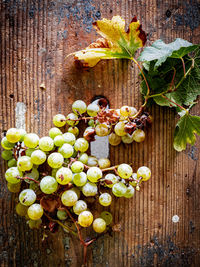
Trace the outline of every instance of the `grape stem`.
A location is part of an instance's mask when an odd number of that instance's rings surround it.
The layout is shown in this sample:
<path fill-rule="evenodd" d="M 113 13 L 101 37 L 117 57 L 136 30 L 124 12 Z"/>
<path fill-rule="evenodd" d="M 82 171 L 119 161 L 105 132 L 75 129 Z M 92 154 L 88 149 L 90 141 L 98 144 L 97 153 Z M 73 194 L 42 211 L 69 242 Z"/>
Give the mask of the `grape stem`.
<path fill-rule="evenodd" d="M 40 184 L 40 182 L 32 178 L 28 177 L 22 177 L 18 176 L 15 178 L 22 180 L 29 180 L 35 182 L 35 183 Z"/>

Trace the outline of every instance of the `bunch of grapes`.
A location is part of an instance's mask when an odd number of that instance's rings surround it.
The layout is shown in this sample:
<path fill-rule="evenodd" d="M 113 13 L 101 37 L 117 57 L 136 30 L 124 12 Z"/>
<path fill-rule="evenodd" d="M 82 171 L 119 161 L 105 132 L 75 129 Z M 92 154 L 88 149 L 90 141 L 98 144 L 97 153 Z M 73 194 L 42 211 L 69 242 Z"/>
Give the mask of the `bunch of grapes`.
<path fill-rule="evenodd" d="M 1 146 L 3 147 L 2 158 L 7 161 L 8 168 L 5 174 L 5 178 L 7 182 L 7 186 L 10 191 L 19 195 L 19 201 L 16 207 L 17 214 L 26 218 L 30 228 L 37 228 L 43 226 L 52 230 L 59 224 L 70 231 L 70 228 L 67 226 L 69 221 L 73 221 L 78 229 L 76 233 L 80 233 L 79 227 L 87 227 L 92 226 L 96 233 L 102 233 L 107 231 L 112 221 L 112 214 L 105 210 L 95 220 L 90 208 L 96 199 L 102 206 L 107 207 L 111 204 L 113 197 L 121 197 L 130 198 L 134 196 L 135 188 L 139 190 L 142 181 L 147 181 L 151 175 L 150 169 L 144 166 L 140 167 L 135 173 L 130 165 L 125 163 L 113 166 L 108 158 L 97 159 L 96 157 L 88 155 L 89 142 L 95 131 L 96 135 L 103 136 L 110 133 L 113 127 L 115 132 L 112 132 L 109 136 L 110 143 L 116 145 L 117 137 L 124 142 L 123 137 L 127 139 L 130 137 L 125 130 L 130 123 L 135 123 L 131 116 L 136 113 L 135 108 L 121 108 L 120 111 L 116 110 L 106 109 L 100 105 L 93 103 L 87 106 L 83 101 L 79 100 L 73 103 L 72 107 L 73 113 L 68 114 L 66 118 L 63 114 L 58 114 L 53 117 L 54 127 L 49 130 L 49 136 L 45 136 L 41 138 L 35 133 L 28 133 L 22 129 L 10 128 L 1 141 Z M 80 120 L 88 120 L 89 125 L 92 125 L 85 130 L 83 137 L 79 137 L 79 130 L 77 126 Z M 142 133 L 134 135 L 138 131 L 143 131 L 136 127 L 133 133 L 134 137 L 133 140 L 141 141 Z M 89 243 L 84 243 L 79 235 L 80 240 L 86 247 Z M 86 111 L 90 117 L 89 119 L 84 116 Z M 105 112 L 112 114 L 107 116 Z M 103 113 L 105 117 L 103 123 Z M 67 123 L 68 129 L 65 128 Z M 116 121 L 112 118 L 116 117 Z"/>

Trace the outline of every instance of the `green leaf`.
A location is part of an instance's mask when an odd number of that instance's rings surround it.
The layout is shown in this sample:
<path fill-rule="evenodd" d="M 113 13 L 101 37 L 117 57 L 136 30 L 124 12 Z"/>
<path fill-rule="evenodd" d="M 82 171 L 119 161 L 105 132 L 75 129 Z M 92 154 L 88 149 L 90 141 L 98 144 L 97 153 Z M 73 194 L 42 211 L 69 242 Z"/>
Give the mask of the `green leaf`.
<path fill-rule="evenodd" d="M 200 117 L 191 115 L 187 112 L 182 116 L 178 122 L 175 129 L 174 138 L 174 147 L 177 151 L 181 151 L 186 149 L 187 142 L 188 144 L 194 145 L 196 138 L 195 134 L 196 134 L 200 135 Z"/>

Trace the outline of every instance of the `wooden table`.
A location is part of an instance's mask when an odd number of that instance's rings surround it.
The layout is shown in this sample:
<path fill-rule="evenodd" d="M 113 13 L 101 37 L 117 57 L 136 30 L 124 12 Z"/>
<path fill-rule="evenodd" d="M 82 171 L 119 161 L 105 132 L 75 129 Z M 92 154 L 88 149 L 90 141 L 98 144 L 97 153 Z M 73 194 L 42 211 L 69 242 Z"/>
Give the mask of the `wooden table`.
<path fill-rule="evenodd" d="M 111 107 L 118 108 L 125 104 L 139 107 L 141 100 L 137 75 L 139 70 L 127 60 L 114 60 L 102 61 L 94 68 L 87 70 L 78 70 L 75 66 L 72 58 L 65 60 L 67 54 L 83 48 L 96 39 L 96 34 L 92 27 L 92 21 L 103 17 L 110 18 L 114 15 L 119 14 L 129 22 L 133 16 L 137 15 L 148 35 L 148 44 L 159 38 L 169 42 L 178 37 L 184 38 L 195 43 L 199 42 L 199 5 L 197 1 L 123 0 L 70 0 L 62 1 L 40 0 L 36 1 L 24 0 L 1 0 L 0 34 L 1 52 L 1 96 L 0 129 L 1 133 L 20 122 L 18 107 L 26 109 L 25 117 L 26 129 L 30 132 L 35 132 L 42 136 L 47 135 L 49 129 L 52 125 L 52 116 L 60 112 L 66 114 L 70 111 L 73 100 L 82 99 L 89 103 L 94 96 L 103 95 L 109 99 Z M 114 213 L 114 223 L 121 223 L 122 231 L 98 240 L 89 250 L 89 266 L 121 267 L 136 266 L 200 266 L 200 256 L 199 252 L 200 240 L 200 188 L 199 137 L 196 146 L 189 146 L 183 153 L 176 153 L 172 146 L 173 140 L 173 132 L 176 121 L 175 112 L 166 108 L 161 108 L 154 106 L 150 111 L 155 119 L 152 128 L 148 130 L 147 137 L 144 143 L 110 148 L 110 155 L 113 165 L 122 162 L 132 162 L 135 168 L 145 164 L 152 169 L 152 179 L 143 185 L 141 192 L 137 192 L 132 200 L 118 199 L 112 203 L 110 210 Z M 16 200 L 7 190 L 4 175 L 6 164 L 1 160 L 1 191 L 0 195 L 1 207 L 0 258 L 1 266 L 39 267 L 54 266 L 81 266 L 82 260 L 82 251 L 78 241 L 73 239 L 60 229 L 58 233 L 50 235 L 42 242 L 42 231 L 30 230 L 24 219 L 15 214 L 15 204 Z M 200 104 L 193 108 L 192 113 L 200 116 Z M 178 215 L 179 220 L 178 224 L 172 221 L 173 215 Z M 40 88 L 41 83 L 45 84 L 46 91 Z M 102 210 L 97 204 L 97 213 Z"/>

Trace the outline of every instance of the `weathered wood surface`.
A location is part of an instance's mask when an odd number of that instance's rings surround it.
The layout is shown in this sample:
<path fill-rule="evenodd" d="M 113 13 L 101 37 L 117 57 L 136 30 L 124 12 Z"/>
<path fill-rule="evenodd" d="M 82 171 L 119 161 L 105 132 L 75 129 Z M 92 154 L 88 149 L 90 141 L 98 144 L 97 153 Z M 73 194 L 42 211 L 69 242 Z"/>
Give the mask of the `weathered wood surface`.
<path fill-rule="evenodd" d="M 101 17 L 110 18 L 114 15 L 119 14 L 129 22 L 134 15 L 138 16 L 148 34 L 148 43 L 152 43 L 156 39 L 161 38 L 166 41 L 171 41 L 176 37 L 184 38 L 192 42 L 199 42 L 199 3 L 195 1 L 125 0 L 108 1 L 102 0 L 31 1 L 15 0 L 1 0 L 0 32 L 1 54 L 1 95 L 0 132 L 6 131 L 10 127 L 15 125 L 16 114 L 15 110 L 17 102 L 23 102 L 26 106 L 26 129 L 30 132 L 36 132 L 41 136 L 46 135 L 52 124 L 52 116 L 59 112 L 67 114 L 73 101 L 77 99 L 84 99 L 88 104 L 95 95 L 104 95 L 109 99 L 112 107 L 116 108 L 125 104 L 139 106 L 141 101 L 137 76 L 138 72 L 137 68 L 125 60 L 121 61 L 113 60 L 101 62 L 94 68 L 86 71 L 76 69 L 72 59 L 64 61 L 67 54 L 85 47 L 97 38 L 90 22 Z M 153 107 L 151 110 L 154 120 L 152 128 L 148 130 L 147 138 L 143 144 L 135 144 L 125 147 L 110 148 L 110 155 L 113 164 L 121 162 L 133 162 L 136 168 L 144 164 L 149 166 L 152 170 L 152 179 L 143 185 L 141 192 L 137 193 L 132 200 L 118 199 L 114 201 L 110 209 L 114 214 L 114 221 L 122 224 L 122 231 L 110 237 L 101 238 L 89 250 L 89 266 L 200 266 L 200 203 L 199 198 L 200 188 L 199 139 L 194 147 L 189 146 L 185 152 L 177 153 L 172 149 L 173 131 L 176 118 L 172 110 L 165 108 Z M 70 238 L 60 230 L 58 234 L 51 234 L 42 242 L 42 232 L 29 230 L 24 220 L 18 217 L 14 212 L 15 200 L 7 190 L 4 178 L 5 164 L 1 160 L 1 190 L 0 199 L 1 203 L 0 256 L 1 266 L 81 266 L 82 252 L 78 241 Z M 171 219 L 175 215 L 179 215 L 179 223 L 173 223 Z M 191 112 L 200 115 L 199 104 Z M 39 89 L 41 82 L 45 82 L 46 90 Z M 98 207 L 98 212 L 102 210 Z"/>

